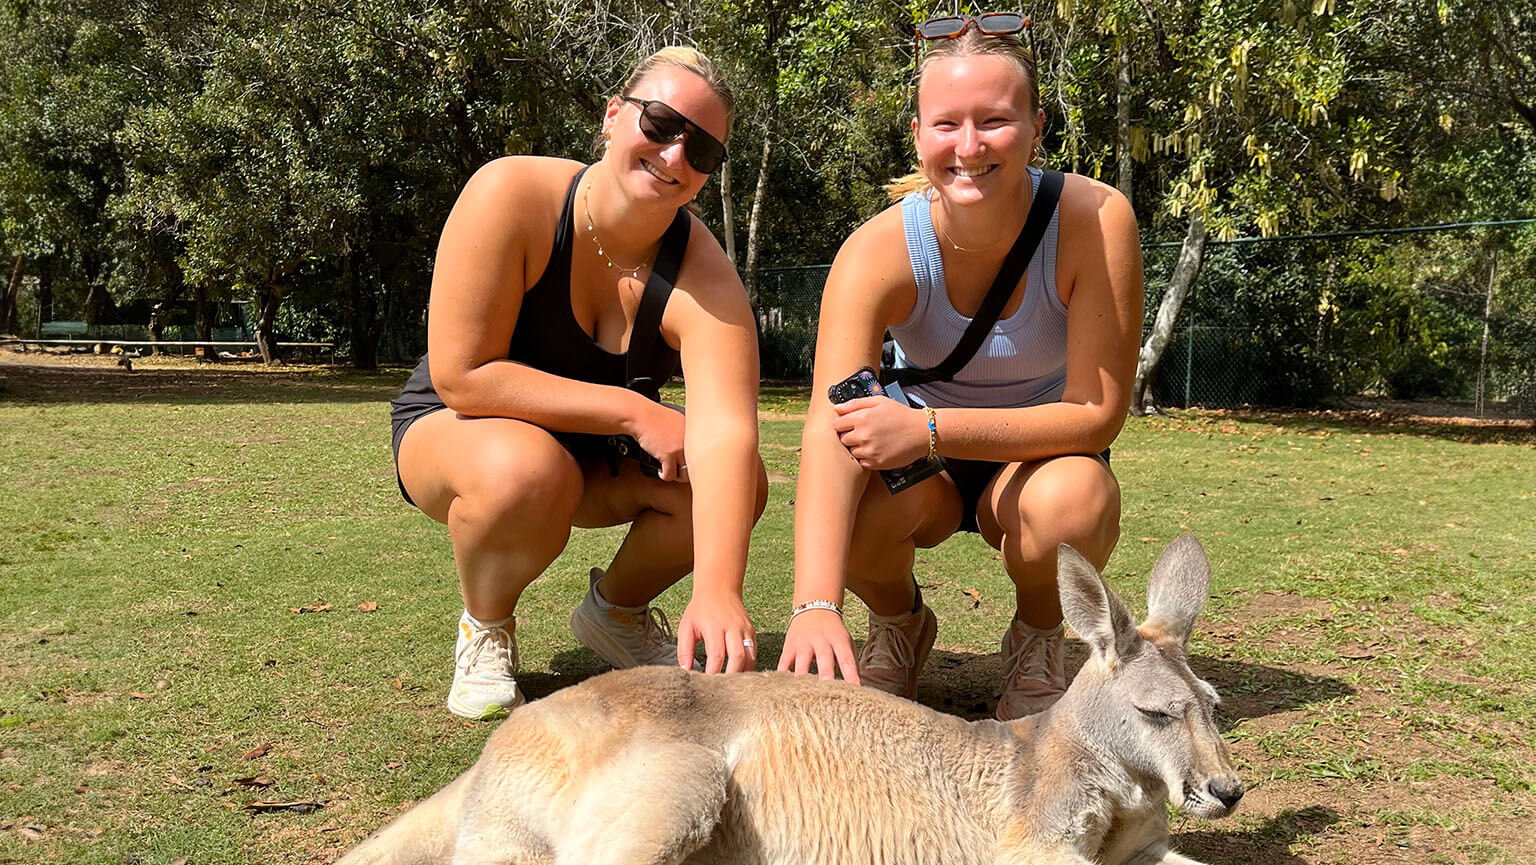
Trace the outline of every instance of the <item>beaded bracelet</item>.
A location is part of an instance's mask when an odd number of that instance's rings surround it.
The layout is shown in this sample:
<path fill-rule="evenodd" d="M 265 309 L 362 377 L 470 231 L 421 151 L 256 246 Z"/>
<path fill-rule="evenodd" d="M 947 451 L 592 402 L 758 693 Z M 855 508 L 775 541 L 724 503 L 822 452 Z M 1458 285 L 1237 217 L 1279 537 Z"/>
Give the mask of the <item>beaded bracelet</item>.
<path fill-rule="evenodd" d="M 826 600 L 811 600 L 792 607 L 790 621 L 800 614 L 809 610 L 818 609 L 828 610 L 835 613 L 840 617 L 844 616 L 841 607 L 837 603 Z"/>
<path fill-rule="evenodd" d="M 937 441 L 936 418 L 935 410 L 930 406 L 924 406 L 924 411 L 926 416 L 928 429 L 928 442 L 929 446 L 928 455 L 929 460 L 937 458 Z"/>

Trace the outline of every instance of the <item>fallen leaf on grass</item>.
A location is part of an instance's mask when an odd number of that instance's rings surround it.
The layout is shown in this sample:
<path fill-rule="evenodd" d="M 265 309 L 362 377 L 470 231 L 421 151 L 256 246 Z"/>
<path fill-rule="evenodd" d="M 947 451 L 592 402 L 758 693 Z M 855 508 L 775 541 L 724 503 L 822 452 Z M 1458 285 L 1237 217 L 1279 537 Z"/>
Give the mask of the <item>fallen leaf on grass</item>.
<path fill-rule="evenodd" d="M 267 802 L 263 801 L 246 804 L 240 809 L 256 813 L 263 813 L 286 812 L 305 814 L 322 809 L 325 805 L 319 801 L 300 801 L 278 802 Z"/>
<path fill-rule="evenodd" d="M 972 599 L 972 604 L 971 608 L 975 609 L 979 607 L 981 603 L 981 593 L 976 588 L 971 588 L 963 590 L 962 594 Z"/>
<path fill-rule="evenodd" d="M 237 785 L 249 787 L 267 787 L 272 785 L 275 781 L 270 777 L 262 775 L 263 776 L 256 776 L 242 777 L 233 779 L 233 783 Z"/>
<path fill-rule="evenodd" d="M 377 610 L 379 605 L 374 601 L 365 601 L 357 604 L 357 609 L 362 612 L 373 612 Z"/>
<path fill-rule="evenodd" d="M 22 826 L 16 829 L 16 834 L 29 841 L 39 841 L 44 840 L 44 835 L 38 828 L 31 826 Z"/>
<path fill-rule="evenodd" d="M 128 692 L 127 696 L 133 699 L 142 700 L 147 700 L 151 698 L 151 695 L 143 692 Z"/>
<path fill-rule="evenodd" d="M 265 743 L 251 749 L 244 754 L 242 759 L 250 760 L 266 755 L 272 746 L 271 743 Z"/>
<path fill-rule="evenodd" d="M 395 761 L 391 761 L 386 764 L 385 769 L 395 769 L 401 767 L 402 763 Z"/>
<path fill-rule="evenodd" d="M 393 680 L 391 684 L 395 690 L 403 690 L 404 688 L 403 683 L 401 678 L 397 676 Z"/>
<path fill-rule="evenodd" d="M 183 856 L 171 861 L 170 865 L 187 865 L 188 861 L 189 861 L 188 857 Z"/>
<path fill-rule="evenodd" d="M 324 612 L 329 611 L 333 608 L 332 604 L 326 602 L 322 599 L 317 599 L 316 604 L 307 606 L 290 608 L 291 612 L 300 614 Z"/>

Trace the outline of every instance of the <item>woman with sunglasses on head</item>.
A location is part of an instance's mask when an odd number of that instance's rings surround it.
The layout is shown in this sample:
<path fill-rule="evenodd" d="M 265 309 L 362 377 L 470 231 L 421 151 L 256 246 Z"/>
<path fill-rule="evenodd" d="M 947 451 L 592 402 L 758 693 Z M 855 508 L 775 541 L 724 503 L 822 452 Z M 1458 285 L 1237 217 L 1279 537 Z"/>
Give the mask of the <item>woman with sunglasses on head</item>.
<path fill-rule="evenodd" d="M 686 208 L 722 160 L 732 112 L 731 94 L 708 59 L 693 49 L 672 46 L 643 61 L 603 112 L 603 157 L 590 166 L 564 159 L 518 156 L 490 162 L 467 183 L 444 226 L 435 263 L 428 330 L 428 353 L 391 407 L 398 480 L 406 500 L 449 528 L 465 609 L 459 623 L 449 710 L 467 718 L 496 718 L 520 703 L 514 612 L 521 593 L 564 549 L 572 527 L 631 526 L 609 566 L 592 569 L 589 591 L 570 619 L 577 638 L 615 668 L 659 663 L 692 666 L 697 642 L 704 642 L 706 672 L 747 670 L 755 665 L 755 633 L 741 600 L 748 536 L 766 500 L 766 479 L 757 452 L 756 398 L 759 372 L 754 320 L 738 275 L 713 236 Z M 696 579 L 675 640 L 652 599 L 692 570 Z M 661 403 L 657 391 L 680 363 L 686 381 L 687 414 Z"/>
<path fill-rule="evenodd" d="M 1040 108 L 1033 55 L 1019 38 L 1028 21 L 1015 13 L 934 18 L 918 29 L 927 51 L 915 74 L 916 114 L 911 126 L 920 171 L 890 185 L 894 205 L 864 224 L 845 242 L 832 267 L 822 300 L 811 407 L 805 424 L 796 505 L 795 603 L 779 668 L 831 678 L 840 668 L 845 678 L 912 698 L 937 625 L 913 577 L 914 548 L 933 546 L 958 531 L 976 531 L 999 552 L 1016 589 L 1016 613 L 1004 635 L 999 718 L 1012 719 L 1043 710 L 1064 690 L 1061 613 L 1056 586 L 1056 547 L 1067 542 L 1102 568 L 1117 540 L 1121 496 L 1107 456 L 1128 409 L 1142 316 L 1141 260 L 1134 211 L 1115 189 L 1081 176 L 1048 178 L 1035 168 L 1045 117 Z M 885 332 L 894 336 L 893 367 L 930 371 L 950 355 L 973 318 L 981 318 L 976 350 L 952 378 L 910 384 L 903 390 L 912 407 L 882 394 L 835 404 L 821 395 L 862 366 L 880 367 Z M 861 597 L 870 612 L 867 642 L 856 659 L 840 611 L 845 587 Z M 892 495 L 876 470 L 900 468 L 930 455 L 947 469 Z M 1004 302 L 986 331 L 982 300 L 990 294 Z M 1011 256 L 1023 272 L 1016 282 L 998 273 Z M 1024 226 L 1032 221 L 1039 241 L 1030 256 Z"/>

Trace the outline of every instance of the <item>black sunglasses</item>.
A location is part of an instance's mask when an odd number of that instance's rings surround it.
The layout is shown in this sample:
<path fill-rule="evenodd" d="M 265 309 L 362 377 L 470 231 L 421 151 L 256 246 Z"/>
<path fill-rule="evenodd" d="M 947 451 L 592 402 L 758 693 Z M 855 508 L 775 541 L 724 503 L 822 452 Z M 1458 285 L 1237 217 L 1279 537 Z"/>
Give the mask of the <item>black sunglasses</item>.
<path fill-rule="evenodd" d="M 662 101 L 622 96 L 625 101 L 641 107 L 638 122 L 639 128 L 649 141 L 660 144 L 669 143 L 684 135 L 684 154 L 687 161 L 693 168 L 704 174 L 712 174 L 726 159 L 726 147 L 711 134 Z"/>
<path fill-rule="evenodd" d="M 932 40 L 958 38 L 973 24 L 985 35 L 1009 35 L 1031 30 L 1031 19 L 1018 12 L 990 12 L 975 16 L 965 14 L 931 17 L 915 28 L 914 53 L 915 58 L 921 40 Z"/>

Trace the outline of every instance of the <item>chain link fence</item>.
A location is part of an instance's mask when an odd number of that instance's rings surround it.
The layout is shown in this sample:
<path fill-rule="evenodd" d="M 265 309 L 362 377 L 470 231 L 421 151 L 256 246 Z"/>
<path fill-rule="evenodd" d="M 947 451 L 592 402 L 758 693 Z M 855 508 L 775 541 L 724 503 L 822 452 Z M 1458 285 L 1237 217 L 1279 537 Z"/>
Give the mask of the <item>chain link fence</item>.
<path fill-rule="evenodd" d="M 1536 418 L 1536 225 L 1510 228 L 1423 232 L 1414 235 L 1319 237 L 1208 245 L 1199 279 L 1184 305 L 1156 373 L 1152 396 L 1158 405 L 1220 407 L 1254 406 L 1333 407 L 1380 399 L 1434 404 L 1440 412 L 1475 416 Z M 828 266 L 765 269 L 759 276 L 757 309 L 765 380 L 809 383 L 820 302 Z M 1146 299 L 1145 343 L 1178 252 L 1177 244 L 1145 247 Z"/>

